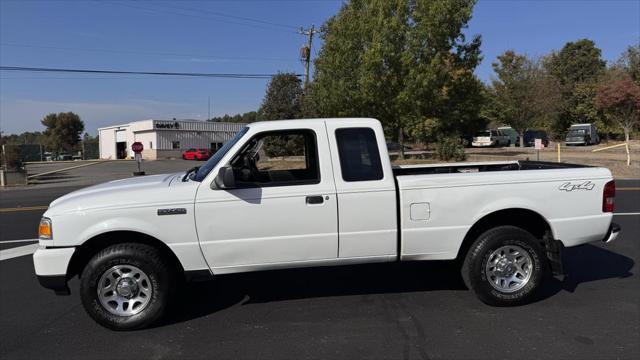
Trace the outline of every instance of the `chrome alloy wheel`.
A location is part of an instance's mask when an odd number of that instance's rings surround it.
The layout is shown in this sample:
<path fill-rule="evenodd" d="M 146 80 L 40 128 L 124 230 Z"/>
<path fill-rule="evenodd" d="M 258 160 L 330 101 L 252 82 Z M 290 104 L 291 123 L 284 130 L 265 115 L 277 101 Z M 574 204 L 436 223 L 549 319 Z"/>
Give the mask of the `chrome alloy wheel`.
<path fill-rule="evenodd" d="M 140 313 L 147 306 L 151 299 L 153 291 L 149 277 L 140 269 L 131 265 L 116 265 L 104 272 L 99 281 L 97 289 L 99 301 L 106 310 L 115 315 L 122 316 L 131 316 Z"/>
<path fill-rule="evenodd" d="M 485 268 L 485 274 L 489 282 L 494 289 L 505 293 L 509 293 L 517 291 L 524 287 L 529 281 L 531 277 L 533 266 L 533 262 L 531 257 L 526 250 L 519 246 L 513 245 L 509 245 L 498 248 L 489 255 Z"/>

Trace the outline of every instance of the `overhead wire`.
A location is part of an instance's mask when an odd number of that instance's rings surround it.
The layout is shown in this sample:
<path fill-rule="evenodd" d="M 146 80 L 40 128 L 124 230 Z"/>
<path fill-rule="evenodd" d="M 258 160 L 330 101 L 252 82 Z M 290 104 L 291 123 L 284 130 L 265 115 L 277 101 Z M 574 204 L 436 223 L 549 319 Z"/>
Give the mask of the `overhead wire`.
<path fill-rule="evenodd" d="M 0 71 L 40 72 L 55 73 L 88 73 L 92 74 L 127 75 L 139 75 L 162 76 L 177 76 L 196 77 L 219 78 L 252 79 L 269 79 L 277 74 L 254 74 L 232 73 L 206 73 L 184 72 L 170 72 L 148 71 L 135 71 L 113 70 L 81 69 L 57 68 L 29 67 L 15 66 L 0 66 Z M 304 76 L 300 74 L 296 74 L 296 76 Z"/>
<path fill-rule="evenodd" d="M 175 9 L 190 11 L 199 12 L 203 12 L 217 16 L 225 17 L 253 22 L 274 26 L 296 30 L 297 30 L 301 27 L 296 26 L 278 23 L 248 17 L 240 16 L 233 15 L 210 10 L 208 9 L 184 7 L 168 6 L 163 4 L 164 6 Z"/>
<path fill-rule="evenodd" d="M 264 29 L 289 33 L 293 34 L 297 34 L 297 32 L 292 30 L 286 30 L 279 28 L 270 27 L 257 24 L 251 24 L 231 21 L 227 20 L 223 20 L 206 16 L 173 11 L 162 8 L 151 8 L 138 6 L 136 3 L 135 5 L 131 2 L 124 2 L 106 1 L 107 0 L 98 2 L 101 4 L 113 4 L 126 7 L 142 10 L 150 12 L 161 13 L 166 13 L 175 15 L 184 16 L 208 20 L 214 20 L 218 22 L 226 23 L 245 26 L 256 28 Z"/>
<path fill-rule="evenodd" d="M 253 57 L 220 57 L 212 55 L 198 54 L 189 54 L 173 52 L 149 51 L 145 51 L 125 49 L 113 49 L 91 48 L 83 48 L 59 46 L 28 44 L 8 43 L 0 43 L 0 46 L 11 47 L 37 48 L 58 50 L 73 51 L 101 52 L 108 53 L 123 53 L 149 55 L 156 55 L 203 58 L 215 60 L 248 61 L 298 61 L 288 58 Z"/>

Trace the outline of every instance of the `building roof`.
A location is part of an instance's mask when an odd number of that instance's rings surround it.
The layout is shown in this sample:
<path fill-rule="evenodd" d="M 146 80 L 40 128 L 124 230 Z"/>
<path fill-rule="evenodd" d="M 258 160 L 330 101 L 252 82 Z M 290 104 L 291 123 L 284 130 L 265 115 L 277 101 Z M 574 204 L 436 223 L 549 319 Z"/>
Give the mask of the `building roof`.
<path fill-rule="evenodd" d="M 188 123 L 199 123 L 206 124 L 235 125 L 245 125 L 244 123 L 222 122 L 210 122 L 201 120 L 191 119 L 147 119 L 141 120 L 131 122 L 124 124 L 107 126 L 105 127 L 101 127 L 97 129 L 98 131 L 116 128 L 127 127 L 133 126 L 140 125 L 145 122 L 152 122 L 150 123 L 159 122 L 167 122 Z"/>

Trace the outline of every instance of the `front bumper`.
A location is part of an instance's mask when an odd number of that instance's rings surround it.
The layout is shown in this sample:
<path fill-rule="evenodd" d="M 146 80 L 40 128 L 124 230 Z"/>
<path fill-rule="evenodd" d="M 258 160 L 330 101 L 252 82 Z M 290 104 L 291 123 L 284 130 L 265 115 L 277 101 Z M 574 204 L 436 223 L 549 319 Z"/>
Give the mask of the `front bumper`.
<path fill-rule="evenodd" d="M 607 233 L 603 239 L 601 240 L 605 243 L 609 243 L 613 241 L 617 238 L 621 231 L 621 226 L 615 223 L 611 223 L 611 224 Z"/>
<path fill-rule="evenodd" d="M 586 141 L 584 140 L 566 140 L 565 143 L 565 145 L 585 145 L 586 143 Z"/>
<path fill-rule="evenodd" d="M 495 144 L 495 142 L 472 142 L 472 146 L 475 147 L 493 147 Z"/>
<path fill-rule="evenodd" d="M 42 246 L 36 250 L 33 257 L 35 273 L 41 285 L 46 288 L 54 290 L 57 295 L 68 295 L 70 292 L 67 283 L 67 272 L 68 266 L 75 251 L 74 247 L 64 248 L 47 248 Z"/>
<path fill-rule="evenodd" d="M 54 291 L 56 295 L 70 295 L 70 290 L 67 284 L 67 279 L 66 275 L 46 276 L 36 275 L 39 282 L 41 286 L 45 288 L 50 289 Z"/>

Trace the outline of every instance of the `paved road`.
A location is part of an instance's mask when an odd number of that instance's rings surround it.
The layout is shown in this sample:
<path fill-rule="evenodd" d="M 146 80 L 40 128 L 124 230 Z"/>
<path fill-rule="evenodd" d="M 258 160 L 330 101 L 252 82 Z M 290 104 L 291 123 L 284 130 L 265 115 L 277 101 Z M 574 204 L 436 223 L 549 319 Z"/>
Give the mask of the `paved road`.
<path fill-rule="evenodd" d="M 530 305 L 513 308 L 493 308 L 480 303 L 463 285 L 452 264 L 448 262 L 368 265 L 349 267 L 289 270 L 225 276 L 211 282 L 191 284 L 181 290 L 182 295 L 165 322 L 152 329 L 123 333 L 108 331 L 92 322 L 84 312 L 79 300 L 77 278 L 71 282 L 72 296 L 57 297 L 37 284 L 29 255 L 0 262 L 0 359 L 179 358 L 370 358 L 436 359 L 441 358 L 569 358 L 575 359 L 640 358 L 640 282 L 636 275 L 640 258 L 640 215 L 616 215 L 614 219 L 623 227 L 623 234 L 613 244 L 591 244 L 566 250 L 565 263 L 569 276 L 563 280 L 551 280 L 540 300 Z M 43 210 L 0 212 L 1 241 L 35 237 L 35 226 Z M 43 205 L 74 188 L 55 188 L 36 191 L 0 192 L 0 209 Z M 640 212 L 640 181 L 620 181 L 615 210 L 623 214 Z"/>

